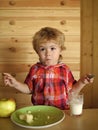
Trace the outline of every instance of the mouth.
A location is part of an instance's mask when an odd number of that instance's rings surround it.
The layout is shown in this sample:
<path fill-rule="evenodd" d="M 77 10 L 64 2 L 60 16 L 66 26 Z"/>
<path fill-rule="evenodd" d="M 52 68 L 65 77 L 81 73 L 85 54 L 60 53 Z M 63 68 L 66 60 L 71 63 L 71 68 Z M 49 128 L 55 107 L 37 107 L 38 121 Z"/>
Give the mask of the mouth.
<path fill-rule="evenodd" d="M 52 60 L 48 58 L 47 57 L 46 61 Z"/>

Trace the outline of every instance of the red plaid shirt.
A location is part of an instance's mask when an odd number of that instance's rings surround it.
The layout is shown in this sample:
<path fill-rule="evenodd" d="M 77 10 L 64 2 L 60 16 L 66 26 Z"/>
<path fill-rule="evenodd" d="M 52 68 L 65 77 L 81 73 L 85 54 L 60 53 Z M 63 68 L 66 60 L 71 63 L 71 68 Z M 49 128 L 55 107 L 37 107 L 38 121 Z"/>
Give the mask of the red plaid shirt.
<path fill-rule="evenodd" d="M 27 76 L 25 80 L 25 82 L 28 86 L 31 92 L 32 96 L 32 103 L 35 105 L 49 105 L 57 107 L 61 109 L 68 109 L 68 93 L 71 88 L 72 90 L 72 86 L 75 82 L 75 80 L 69 68 L 64 64 L 63 63 L 55 65 L 56 66 L 43 66 L 42 64 L 38 63 L 31 67 L 30 71 Z"/>

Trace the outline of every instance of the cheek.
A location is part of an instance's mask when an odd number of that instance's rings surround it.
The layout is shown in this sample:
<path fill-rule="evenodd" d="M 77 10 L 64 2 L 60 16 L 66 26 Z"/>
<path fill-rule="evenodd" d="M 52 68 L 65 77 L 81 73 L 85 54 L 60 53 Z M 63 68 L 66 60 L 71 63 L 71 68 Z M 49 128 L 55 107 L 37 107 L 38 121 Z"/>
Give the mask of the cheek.
<path fill-rule="evenodd" d="M 57 56 L 60 56 L 61 54 L 60 50 L 59 52 L 58 50 L 56 53 Z"/>
<path fill-rule="evenodd" d="M 45 57 L 46 56 L 42 53 L 40 54 L 39 55 L 40 59 L 44 59 Z"/>

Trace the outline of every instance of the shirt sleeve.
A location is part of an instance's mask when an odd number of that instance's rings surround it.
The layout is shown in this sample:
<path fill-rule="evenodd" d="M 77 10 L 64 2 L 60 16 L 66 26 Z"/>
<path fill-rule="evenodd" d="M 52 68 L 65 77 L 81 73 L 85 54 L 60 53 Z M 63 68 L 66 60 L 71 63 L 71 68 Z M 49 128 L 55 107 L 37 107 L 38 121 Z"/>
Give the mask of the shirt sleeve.
<path fill-rule="evenodd" d="M 32 83 L 33 79 L 34 78 L 32 78 L 34 73 L 33 72 L 34 68 L 32 67 L 31 67 L 28 74 L 27 75 L 24 82 L 25 83 L 27 84 L 31 92 L 33 89 L 33 81 Z"/>
<path fill-rule="evenodd" d="M 70 69 L 68 67 L 67 70 L 67 87 L 68 91 L 70 91 L 75 83 L 77 82 L 74 77 Z"/>

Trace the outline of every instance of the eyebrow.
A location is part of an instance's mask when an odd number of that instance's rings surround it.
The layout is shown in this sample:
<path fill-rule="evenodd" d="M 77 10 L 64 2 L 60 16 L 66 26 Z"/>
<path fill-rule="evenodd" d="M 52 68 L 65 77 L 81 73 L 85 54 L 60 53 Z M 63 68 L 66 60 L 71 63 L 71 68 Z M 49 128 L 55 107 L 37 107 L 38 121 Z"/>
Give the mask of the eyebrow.
<path fill-rule="evenodd" d="M 48 46 L 51 47 L 57 47 L 57 45 L 50 45 L 52 46 Z M 42 46 L 38 46 L 41 47 L 46 47 L 44 45 L 40 45 Z"/>

